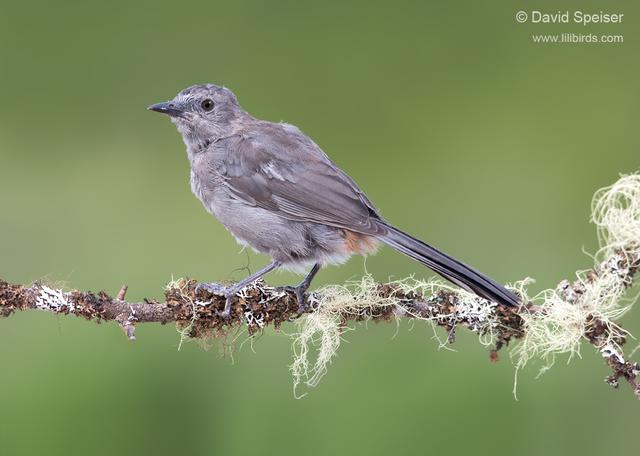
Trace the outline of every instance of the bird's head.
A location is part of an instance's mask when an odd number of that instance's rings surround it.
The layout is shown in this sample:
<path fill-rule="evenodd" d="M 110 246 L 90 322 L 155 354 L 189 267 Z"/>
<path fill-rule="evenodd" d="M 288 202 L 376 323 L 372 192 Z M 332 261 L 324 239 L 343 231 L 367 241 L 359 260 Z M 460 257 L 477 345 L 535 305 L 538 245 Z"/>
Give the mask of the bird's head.
<path fill-rule="evenodd" d="M 243 120 L 250 118 L 239 105 L 236 97 L 230 89 L 212 84 L 204 84 L 193 86 L 183 90 L 170 101 L 154 104 L 147 109 L 168 115 L 182 135 L 186 145 L 191 152 L 195 152 L 209 144 L 216 139 L 232 135 L 242 127 Z"/>

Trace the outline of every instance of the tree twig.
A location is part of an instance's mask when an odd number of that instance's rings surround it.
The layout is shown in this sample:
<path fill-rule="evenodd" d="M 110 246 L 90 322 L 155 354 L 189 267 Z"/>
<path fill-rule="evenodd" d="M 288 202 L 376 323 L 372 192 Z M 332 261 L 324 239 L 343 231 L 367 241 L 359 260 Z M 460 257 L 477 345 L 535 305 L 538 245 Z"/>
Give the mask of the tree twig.
<path fill-rule="evenodd" d="M 224 307 L 225 298 L 198 287 L 196 280 L 180 279 L 169 284 L 165 289 L 165 302 L 146 299 L 142 302 L 125 302 L 127 286 L 123 286 L 114 298 L 104 292 L 66 291 L 38 283 L 25 286 L 0 280 L 0 317 L 7 317 L 18 310 L 38 310 L 81 317 L 98 322 L 115 320 L 130 340 L 135 339 L 135 325 L 146 323 L 174 323 L 193 339 L 224 335 L 231 329 L 245 324 L 251 335 L 270 325 L 278 328 L 284 323 L 296 320 L 304 316 L 297 313 L 298 305 L 295 293 L 258 281 L 238 293 L 228 320 L 221 319 L 216 312 Z M 340 315 L 342 322 L 369 320 L 388 321 L 394 318 L 417 318 L 429 320 L 446 329 L 449 343 L 454 342 L 456 327 L 463 327 L 479 333 L 491 331 L 495 343 L 490 355 L 492 361 L 498 360 L 497 352 L 511 341 L 525 336 L 527 329 L 522 315 L 534 315 L 543 309 L 530 303 L 525 303 L 518 309 L 497 304 L 478 298 L 474 305 L 478 306 L 477 311 L 469 311 L 459 292 L 441 289 L 428 296 L 411 291 L 404 291 L 399 285 L 377 283 L 374 291 L 381 300 L 391 301 L 393 305 L 367 307 L 365 312 L 345 312 Z M 601 322 L 597 317 L 588 316 L 583 337 L 602 354 L 612 371 L 606 382 L 617 388 L 622 377 L 629 383 L 636 396 L 640 399 L 640 365 L 625 360 L 620 348 L 626 341 L 617 335 L 612 339 L 610 326 Z M 621 253 L 611 260 L 626 275 L 621 278 L 626 287 L 631 285 L 640 264 L 640 259 Z M 564 281 L 557 287 L 566 302 L 576 303 L 584 291 L 584 281 L 570 282 Z M 317 312 L 324 298 L 320 293 L 308 294 L 307 314 Z M 603 271 L 594 269 L 585 275 L 594 279 Z"/>

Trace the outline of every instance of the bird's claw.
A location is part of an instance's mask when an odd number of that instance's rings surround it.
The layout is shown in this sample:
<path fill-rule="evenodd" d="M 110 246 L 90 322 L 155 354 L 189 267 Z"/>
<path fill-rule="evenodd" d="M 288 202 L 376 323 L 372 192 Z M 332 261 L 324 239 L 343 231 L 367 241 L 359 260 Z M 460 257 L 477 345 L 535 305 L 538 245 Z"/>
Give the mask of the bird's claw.
<path fill-rule="evenodd" d="M 222 311 L 220 311 L 216 309 L 215 312 L 216 316 L 224 320 L 228 320 L 230 317 L 230 309 L 226 309 L 226 308 Z"/>
<path fill-rule="evenodd" d="M 297 286 L 286 286 L 282 288 L 286 291 L 293 292 L 296 296 L 298 303 L 298 307 L 297 312 L 299 316 L 304 313 L 307 307 L 305 292 L 306 292 L 306 288 L 299 285 Z"/>
<path fill-rule="evenodd" d="M 215 312 L 216 316 L 224 320 L 228 320 L 231 315 L 231 307 L 237 290 L 231 287 L 225 287 L 216 283 L 201 283 L 196 286 L 196 292 L 202 290 L 218 295 L 225 296 L 226 298 L 224 310 L 220 311 L 216 309 Z M 298 307 L 297 312 L 299 316 L 307 310 L 307 300 L 305 294 L 309 286 L 303 283 L 297 286 L 286 286 L 282 287 L 283 290 L 291 292 L 295 294 L 298 302 Z"/>
<path fill-rule="evenodd" d="M 215 283 L 201 283 L 196 286 L 196 291 L 204 290 L 217 295 L 225 296 L 226 297 L 224 310 L 221 311 L 216 309 L 215 312 L 216 316 L 224 320 L 229 320 L 231 313 L 231 307 L 235 291 L 233 288 L 225 287 L 219 284 Z"/>

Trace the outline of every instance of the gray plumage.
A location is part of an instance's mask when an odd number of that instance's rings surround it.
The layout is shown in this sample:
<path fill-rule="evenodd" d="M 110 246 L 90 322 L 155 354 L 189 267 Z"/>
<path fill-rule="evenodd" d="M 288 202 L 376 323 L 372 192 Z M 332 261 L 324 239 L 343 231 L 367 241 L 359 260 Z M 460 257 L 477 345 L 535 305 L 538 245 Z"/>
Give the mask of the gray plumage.
<path fill-rule="evenodd" d="M 314 265 L 310 275 L 294 290 L 303 304 L 305 291 L 320 266 L 343 262 L 354 253 L 369 254 L 382 242 L 415 259 L 460 286 L 490 300 L 509 305 L 517 305 L 518 299 L 498 283 L 460 262 L 388 224 L 380 215 L 373 204 L 350 177 L 340 170 L 314 142 L 293 125 L 256 120 L 240 107 L 234 94 L 226 88 L 208 84 L 190 87 L 181 92 L 170 102 L 153 105 L 150 109 L 170 115 L 183 137 L 191 165 L 191 188 L 206 208 L 242 243 L 273 258 L 272 264 L 233 287 L 227 289 L 213 288 L 227 294 L 227 305 L 223 314 L 227 317 L 232 299 L 238 289 L 263 274 L 278 267 L 301 269 Z"/>

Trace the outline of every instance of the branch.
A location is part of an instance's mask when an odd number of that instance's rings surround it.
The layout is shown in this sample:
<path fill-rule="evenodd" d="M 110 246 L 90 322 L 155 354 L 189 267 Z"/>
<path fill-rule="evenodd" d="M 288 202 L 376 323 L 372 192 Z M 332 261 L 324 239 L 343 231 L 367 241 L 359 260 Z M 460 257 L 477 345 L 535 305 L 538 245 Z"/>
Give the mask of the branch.
<path fill-rule="evenodd" d="M 175 323 L 189 338 L 196 339 L 225 336 L 233 329 L 244 325 L 252 336 L 271 324 L 277 329 L 285 322 L 292 322 L 304 316 L 297 313 L 298 305 L 296 294 L 286 289 L 269 286 L 260 280 L 239 292 L 232 307 L 231 317 L 227 320 L 221 319 L 216 311 L 224 309 L 225 297 L 198 288 L 195 280 L 180 279 L 169 284 L 165 289 L 165 302 L 146 299 L 142 302 L 125 302 L 126 285 L 113 298 L 104 292 L 65 291 L 37 283 L 27 286 L 0 281 L 0 317 L 7 317 L 18 310 L 38 310 L 81 317 L 98 322 L 116 321 L 130 340 L 135 339 L 135 326 L 142 323 Z M 350 295 L 353 303 L 339 307 L 338 316 L 341 327 L 352 321 L 390 321 L 396 318 L 427 320 L 446 329 L 448 343 L 454 343 L 456 328 L 463 327 L 481 335 L 491 334 L 493 346 L 490 355 L 492 361 L 498 361 L 498 351 L 514 339 L 523 339 L 527 334 L 526 320 L 546 314 L 545 308 L 529 302 L 518 309 L 493 303 L 466 292 L 435 283 L 432 295 L 408 290 L 405 282 L 368 284 L 363 288 L 374 298 L 374 305 L 361 306 L 362 297 Z M 583 337 L 601 353 L 613 371 L 605 381 L 617 389 L 621 378 L 626 380 L 640 400 L 640 365 L 625 360 L 621 348 L 627 340 L 619 334 L 625 331 L 618 325 L 613 326 L 594 315 L 587 315 Z M 629 259 L 625 254 L 620 253 L 605 264 L 615 270 L 626 287 L 630 287 L 640 265 L 640 258 Z M 325 304 L 341 298 L 329 287 L 325 292 L 308 294 L 307 314 L 321 313 Z M 586 291 L 584 282 L 579 280 L 571 284 L 562 280 L 557 289 L 567 304 L 573 306 Z M 585 274 L 593 284 L 606 271 L 593 269 Z"/>
<path fill-rule="evenodd" d="M 270 287 L 262 279 L 243 289 L 236 295 L 229 320 L 219 317 L 218 312 L 224 308 L 225 297 L 198 287 L 198 281 L 191 279 L 180 279 L 167 285 L 164 292 L 166 301 L 161 303 L 151 299 L 145 299 L 141 302 L 125 302 L 126 284 L 114 298 L 103 291 L 98 292 L 55 289 L 39 282 L 26 286 L 7 282 L 0 279 L 0 317 L 7 317 L 19 310 L 38 310 L 81 317 L 98 322 L 107 321 L 116 321 L 130 339 L 135 340 L 135 325 L 142 323 L 176 323 L 183 328 L 188 328 L 188 337 L 195 339 L 226 334 L 232 328 L 246 326 L 251 336 L 271 324 L 278 330 L 283 322 L 292 322 L 304 316 L 298 313 L 298 303 L 295 293 L 283 287 Z M 449 334 L 448 340 L 453 343 L 456 326 L 463 326 L 477 331 L 488 316 L 479 317 L 479 312 L 490 312 L 500 321 L 498 349 L 511 340 L 522 336 L 522 321 L 514 308 L 487 302 L 487 308 L 461 314 L 458 308 L 459 293 L 443 289 L 430 296 L 404 291 L 399 285 L 376 283 L 376 298 L 381 301 L 391 301 L 393 305 L 370 306 L 365 312 L 354 313 L 346 309 L 341 314 L 342 322 L 371 320 L 376 321 L 389 321 L 394 317 L 416 318 L 433 320 L 437 325 L 446 328 Z M 306 294 L 308 304 L 306 314 L 318 312 L 320 303 L 329 298 L 321 293 Z"/>
<path fill-rule="evenodd" d="M 225 297 L 197 287 L 198 283 L 192 279 L 182 279 L 169 283 L 164 290 L 165 299 L 162 303 L 149 299 L 138 302 L 126 302 L 127 286 L 123 286 L 114 298 L 104 292 L 65 291 L 42 283 L 27 285 L 14 284 L 0 280 L 0 317 L 7 317 L 19 310 L 38 310 L 81 317 L 98 322 L 115 320 L 130 340 L 135 339 L 135 326 L 144 323 L 175 323 L 184 337 L 195 339 L 222 337 L 240 327 L 245 327 L 252 336 L 270 325 L 278 329 L 284 323 L 298 320 L 294 343 L 294 361 L 291 367 L 295 385 L 315 386 L 324 374 L 341 342 L 341 336 L 349 322 L 404 319 L 423 320 L 446 329 L 448 343 L 454 343 L 457 328 L 466 328 L 481 336 L 480 340 L 491 346 L 491 359 L 497 362 L 499 350 L 514 340 L 519 340 L 510 354 L 516 359 L 516 369 L 533 359 L 544 360 L 550 367 L 557 355 L 578 353 L 581 341 L 586 340 L 601 354 L 613 372 L 605 381 L 617 389 L 620 379 L 625 379 L 640 400 L 640 365 L 625 359 L 622 348 L 630 334 L 616 322 L 633 304 L 623 305 L 625 292 L 630 288 L 640 267 L 640 175 L 624 176 L 612 186 L 596 193 L 592 210 L 594 223 L 598 226 L 601 249 L 596 257 L 605 258 L 588 271 L 579 272 L 574 282 L 563 280 L 557 287 L 532 298 L 527 296 L 525 280 L 512 288 L 523 304 L 518 308 L 506 307 L 441 282 L 407 279 L 390 283 L 377 283 L 368 275 L 359 283 L 327 287 L 307 295 L 308 306 L 305 314 L 299 316 L 296 294 L 283 288 L 272 287 L 260 280 L 236 293 L 229 320 L 221 319 L 216 312 L 224 308 Z M 317 355 L 313 364 L 309 360 L 309 351 L 317 346 Z"/>

